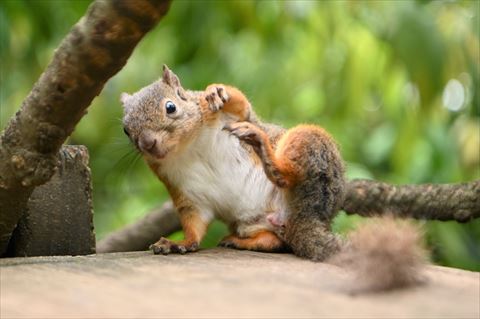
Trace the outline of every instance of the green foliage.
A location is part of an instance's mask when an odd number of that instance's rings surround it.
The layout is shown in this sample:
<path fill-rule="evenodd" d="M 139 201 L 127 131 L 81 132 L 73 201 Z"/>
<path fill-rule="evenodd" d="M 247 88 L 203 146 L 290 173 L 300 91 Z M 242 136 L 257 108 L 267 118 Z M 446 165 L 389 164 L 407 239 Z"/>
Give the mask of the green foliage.
<path fill-rule="evenodd" d="M 165 62 L 180 76 L 186 88 L 201 89 L 211 82 L 232 83 L 247 94 L 263 118 L 289 127 L 305 121 L 322 125 L 336 137 L 348 162 L 348 176 L 374 178 L 394 183 L 455 182 L 467 181 L 480 178 L 479 35 L 479 1 L 413 1 L 174 1 L 167 17 L 137 47 L 125 68 L 108 83 L 68 142 L 87 145 L 90 151 L 94 191 L 95 221 L 98 238 L 137 219 L 168 197 L 164 188 L 133 151 L 122 131 L 119 96 L 122 91 L 133 92 L 157 79 Z M 2 128 L 19 106 L 47 64 L 59 42 L 86 10 L 89 1 L 4 1 L 0 2 L 1 71 L 0 122 Z M 434 261 L 444 265 L 480 270 L 480 225 L 477 221 L 466 225 L 436 222 L 426 222 L 428 244 L 432 248 Z M 217 223 L 212 226 L 204 245 L 211 246 L 227 231 L 223 225 Z M 350 229 L 359 218 L 341 214 L 333 227 L 340 232 Z"/>

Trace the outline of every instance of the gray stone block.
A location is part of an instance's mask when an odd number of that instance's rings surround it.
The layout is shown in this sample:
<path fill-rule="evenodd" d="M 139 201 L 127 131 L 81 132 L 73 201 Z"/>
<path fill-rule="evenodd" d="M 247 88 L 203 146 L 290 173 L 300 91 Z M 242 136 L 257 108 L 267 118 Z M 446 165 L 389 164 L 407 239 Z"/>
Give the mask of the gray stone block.
<path fill-rule="evenodd" d="M 59 151 L 59 158 L 60 164 L 57 171 L 49 182 L 36 188 L 28 201 L 28 209 L 19 222 L 10 240 L 7 255 L 12 256 L 40 256 L 63 255 L 83 255 L 95 253 L 95 237 L 93 219 L 91 176 L 88 164 L 89 157 L 87 147 L 66 145 Z"/>

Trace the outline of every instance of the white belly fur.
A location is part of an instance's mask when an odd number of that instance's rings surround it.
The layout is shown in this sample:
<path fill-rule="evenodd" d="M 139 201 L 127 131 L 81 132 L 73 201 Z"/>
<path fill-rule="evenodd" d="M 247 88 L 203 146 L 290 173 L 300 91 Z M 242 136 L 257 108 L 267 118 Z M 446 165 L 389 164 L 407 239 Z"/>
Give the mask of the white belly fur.
<path fill-rule="evenodd" d="M 241 146 L 238 139 L 219 127 L 203 128 L 199 135 L 182 153 L 175 156 L 169 161 L 168 156 L 162 164 L 162 175 L 166 176 L 169 182 L 179 188 L 186 197 L 190 199 L 199 210 L 203 219 L 208 223 L 215 217 L 236 228 L 236 232 L 241 236 L 247 236 L 259 230 L 266 229 L 272 230 L 271 226 L 265 218 L 267 213 L 279 209 L 281 204 L 280 191 L 267 179 L 262 166 L 254 163 L 246 149 Z"/>

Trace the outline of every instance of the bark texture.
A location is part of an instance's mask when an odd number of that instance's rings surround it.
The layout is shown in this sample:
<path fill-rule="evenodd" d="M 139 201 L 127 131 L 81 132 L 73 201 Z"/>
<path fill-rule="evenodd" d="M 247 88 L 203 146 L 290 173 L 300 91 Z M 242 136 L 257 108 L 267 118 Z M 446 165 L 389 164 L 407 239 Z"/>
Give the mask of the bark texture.
<path fill-rule="evenodd" d="M 387 214 L 391 214 L 396 217 L 407 217 L 419 219 L 448 221 L 467 222 L 480 216 L 480 180 L 467 183 L 449 184 L 396 185 L 370 180 L 354 180 L 347 183 L 346 197 L 342 209 L 349 214 L 357 214 L 363 216 L 371 216 Z"/>
<path fill-rule="evenodd" d="M 10 239 L 6 256 L 42 256 L 65 255 L 82 255 L 95 253 L 95 237 L 93 219 L 91 176 L 88 164 L 89 157 L 87 148 L 83 146 L 66 145 L 61 148 L 59 155 L 61 163 L 56 172 L 48 182 L 35 188 L 28 201 L 27 211 L 20 219 Z"/>
<path fill-rule="evenodd" d="M 19 219 L 25 211 L 27 201 L 35 186 L 43 184 L 51 178 L 58 164 L 58 152 L 62 144 L 71 133 L 93 99 L 99 94 L 107 80 L 122 68 L 135 47 L 142 38 L 166 13 L 170 4 L 169 0 L 108 1 L 98 0 L 90 5 L 87 12 L 72 29 L 57 49 L 51 62 L 23 103 L 20 109 L 7 125 L 0 138 L 0 255 L 4 253 L 11 234 Z"/>
<path fill-rule="evenodd" d="M 136 251 L 146 250 L 151 244 L 157 241 L 160 237 L 169 235 L 176 231 L 181 229 L 180 222 L 175 209 L 171 201 L 167 201 L 161 208 L 156 209 L 137 222 L 109 235 L 104 239 L 98 242 L 96 249 L 97 253 Z"/>

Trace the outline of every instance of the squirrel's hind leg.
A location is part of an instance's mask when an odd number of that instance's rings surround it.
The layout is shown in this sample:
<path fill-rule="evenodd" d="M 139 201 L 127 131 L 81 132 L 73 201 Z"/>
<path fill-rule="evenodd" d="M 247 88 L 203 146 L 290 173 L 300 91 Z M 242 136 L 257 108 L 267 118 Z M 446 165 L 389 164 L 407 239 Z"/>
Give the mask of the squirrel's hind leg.
<path fill-rule="evenodd" d="M 273 232 L 264 230 L 256 233 L 250 237 L 240 237 L 236 235 L 230 235 L 225 237 L 219 244 L 219 246 L 233 248 L 243 250 L 251 250 L 265 252 L 280 252 L 286 250 L 286 246 L 283 241 L 278 238 Z"/>

